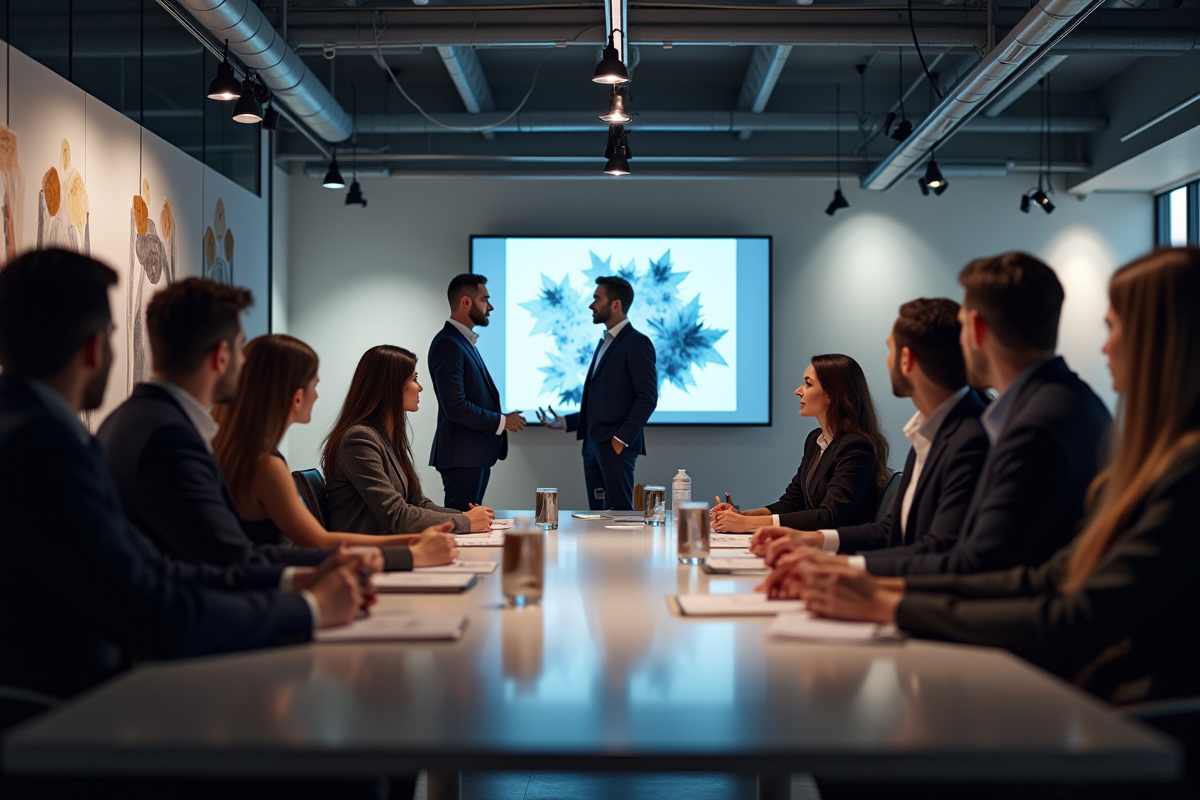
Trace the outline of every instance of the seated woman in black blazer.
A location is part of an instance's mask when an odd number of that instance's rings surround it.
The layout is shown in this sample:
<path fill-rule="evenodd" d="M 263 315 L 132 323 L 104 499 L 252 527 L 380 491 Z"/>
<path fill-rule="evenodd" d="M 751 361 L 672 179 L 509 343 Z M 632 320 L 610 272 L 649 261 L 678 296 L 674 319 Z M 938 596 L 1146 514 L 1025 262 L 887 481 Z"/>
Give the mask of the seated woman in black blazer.
<path fill-rule="evenodd" d="M 844 354 L 816 355 L 804 374 L 803 384 L 794 392 L 800 399 L 800 416 L 816 418 L 820 427 L 808 434 L 799 470 L 778 502 L 738 514 L 728 502 L 716 505 L 710 514 L 715 530 L 727 532 L 745 532 L 773 524 L 810 531 L 874 521 L 881 494 L 889 478 L 887 441 L 881 431 L 878 416 L 864 375 L 858 363 Z"/>
<path fill-rule="evenodd" d="M 830 617 L 890 622 L 919 637 L 1006 648 L 1118 705 L 1200 695 L 1200 535 L 1200 335 L 1200 249 L 1163 249 L 1118 270 L 1110 281 L 1109 338 L 1103 349 L 1121 400 L 1112 462 L 1092 483 L 1093 510 L 1082 532 L 1045 564 L 991 573 L 880 579 L 850 568 L 838 556 L 807 550 L 783 556 L 763 587 L 776 596 L 804 596 L 811 611 Z"/>

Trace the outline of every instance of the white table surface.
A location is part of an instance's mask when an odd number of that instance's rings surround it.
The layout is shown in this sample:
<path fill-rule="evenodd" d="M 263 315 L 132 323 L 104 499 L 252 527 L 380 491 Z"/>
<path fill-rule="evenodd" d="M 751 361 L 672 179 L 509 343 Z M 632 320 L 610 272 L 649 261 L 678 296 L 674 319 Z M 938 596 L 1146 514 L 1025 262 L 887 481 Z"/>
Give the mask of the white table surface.
<path fill-rule="evenodd" d="M 467 633 L 459 643 L 309 645 L 145 666 L 14 732 L 5 742 L 5 767 L 15 773 L 248 776 L 350 776 L 402 770 L 552 769 L 711 770 L 770 773 L 811 772 L 820 777 L 859 780 L 1150 780 L 1171 777 L 1178 766 L 1175 746 L 1149 729 L 1126 722 L 1099 701 L 1002 651 L 913 641 L 898 645 L 845 646 L 767 641 L 764 619 L 686 619 L 672 613 L 665 596 L 685 592 L 747 592 L 758 577 L 713 575 L 676 564 L 671 527 L 616 531 L 563 513 L 559 530 L 546 534 L 546 596 L 539 608 L 502 608 L 499 569 L 463 595 L 383 595 L 382 610 L 467 613 Z M 463 557 L 499 560 L 500 549 L 472 548 Z"/>

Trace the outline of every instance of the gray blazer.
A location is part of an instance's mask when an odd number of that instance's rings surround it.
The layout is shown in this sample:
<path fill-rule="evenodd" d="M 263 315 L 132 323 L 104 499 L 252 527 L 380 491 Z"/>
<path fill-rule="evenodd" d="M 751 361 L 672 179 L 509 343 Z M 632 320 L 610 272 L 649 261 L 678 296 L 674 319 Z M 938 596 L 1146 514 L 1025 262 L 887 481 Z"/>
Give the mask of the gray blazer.
<path fill-rule="evenodd" d="M 414 533 L 444 522 L 452 522 L 454 532 L 469 532 L 471 524 L 466 515 L 455 510 L 438 506 L 420 493 L 410 496 L 399 458 L 384 432 L 371 425 L 355 425 L 348 430 L 340 443 L 334 465 L 328 465 L 327 486 L 331 530 L 382 535 L 397 533 Z"/>

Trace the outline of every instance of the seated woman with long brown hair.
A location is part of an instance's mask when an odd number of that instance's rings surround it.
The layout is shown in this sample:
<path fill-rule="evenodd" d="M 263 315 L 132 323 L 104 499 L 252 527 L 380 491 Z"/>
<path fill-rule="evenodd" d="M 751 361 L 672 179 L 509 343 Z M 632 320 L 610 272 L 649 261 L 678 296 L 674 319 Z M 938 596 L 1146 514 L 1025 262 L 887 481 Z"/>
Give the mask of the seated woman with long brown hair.
<path fill-rule="evenodd" d="M 1200 248 L 1158 250 L 1118 270 L 1110 281 L 1109 336 L 1104 348 L 1119 402 L 1111 464 L 1095 478 L 1090 491 L 1091 513 L 1077 538 L 1041 566 L 970 575 L 877 578 L 851 568 L 835 556 L 806 549 L 783 556 L 763 587 L 775 596 L 803 596 L 812 612 L 831 617 L 892 623 L 918 637 L 1005 648 L 1114 703 L 1125 704 L 1200 695 L 1200 487 Z"/>
<path fill-rule="evenodd" d="M 855 360 L 843 354 L 814 355 L 795 394 L 800 398 L 799 415 L 816 418 L 819 425 L 805 440 L 802 461 L 794 478 L 778 501 L 766 506 L 738 513 L 728 502 L 715 506 L 710 513 L 715 529 L 727 532 L 752 531 L 765 526 L 782 526 L 804 530 L 818 530 L 873 522 L 884 489 L 891 475 L 888 466 L 889 445 L 882 431 L 864 373 Z"/>
<path fill-rule="evenodd" d="M 300 499 L 289 468 L 276 448 L 291 424 L 309 424 L 317 394 L 319 359 L 311 347 L 294 337 L 274 334 L 258 337 L 246 344 L 242 384 L 235 402 L 216 405 L 212 414 L 221 427 L 213 442 L 214 453 L 221 466 L 247 537 L 259 544 L 291 543 L 302 547 L 335 548 L 341 543 L 384 548 L 388 568 L 401 569 L 450 563 L 458 552 L 448 528 L 424 530 L 419 536 L 405 535 L 380 536 L 326 531 Z"/>
<path fill-rule="evenodd" d="M 360 359 L 337 422 L 326 440 L 322 464 L 326 475 L 331 525 L 365 534 L 413 531 L 448 522 L 455 532 L 481 532 L 489 530 L 494 515 L 490 507 L 476 506 L 465 513 L 433 504 L 423 493 L 413 460 L 407 428 L 406 413 L 418 411 L 421 390 L 416 371 L 417 357 L 410 351 L 390 344 L 370 348 Z"/>

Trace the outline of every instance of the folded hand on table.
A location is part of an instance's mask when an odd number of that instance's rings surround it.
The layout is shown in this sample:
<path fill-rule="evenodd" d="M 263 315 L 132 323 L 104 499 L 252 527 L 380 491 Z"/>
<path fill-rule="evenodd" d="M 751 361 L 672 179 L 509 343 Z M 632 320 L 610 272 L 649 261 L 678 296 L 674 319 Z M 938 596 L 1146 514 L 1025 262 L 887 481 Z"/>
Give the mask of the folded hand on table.
<path fill-rule="evenodd" d="M 825 563 L 810 560 L 798 563 L 794 570 L 799 571 L 802 577 L 800 595 L 805 600 L 808 610 L 815 614 L 836 619 L 885 623 L 895 623 L 896 610 L 905 593 L 905 584 L 902 578 L 879 578 L 845 564 Z"/>
<path fill-rule="evenodd" d="M 347 624 L 355 618 L 360 611 L 367 610 L 378 600 L 370 578 L 378 570 L 372 553 L 355 552 L 343 543 L 337 550 L 314 569 L 297 572 L 293 578 L 293 590 L 298 591 L 308 590 L 316 600 L 320 611 L 322 627 Z M 378 548 L 364 548 L 369 551 Z"/>
<path fill-rule="evenodd" d="M 459 551 L 452 533 L 452 523 L 447 522 L 424 530 L 410 547 L 413 555 L 413 567 L 439 566 L 451 563 L 459 556 Z"/>

